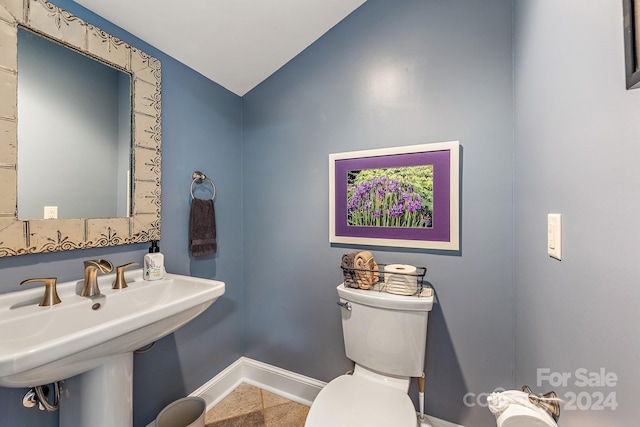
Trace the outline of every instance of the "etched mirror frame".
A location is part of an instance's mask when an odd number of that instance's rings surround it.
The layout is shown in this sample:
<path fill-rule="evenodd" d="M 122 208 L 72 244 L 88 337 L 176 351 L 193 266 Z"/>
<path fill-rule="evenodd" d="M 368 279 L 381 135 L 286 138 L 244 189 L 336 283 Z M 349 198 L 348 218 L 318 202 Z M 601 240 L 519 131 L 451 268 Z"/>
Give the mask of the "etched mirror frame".
<path fill-rule="evenodd" d="M 0 257 L 137 243 L 160 239 L 161 205 L 161 66 L 160 61 L 56 6 L 44 0 L 0 0 Z M 131 75 L 132 111 L 132 195 L 130 216 L 122 218 L 96 218 L 19 220 L 17 214 L 17 99 L 18 59 L 17 40 L 18 27 L 22 27 L 121 70 Z"/>

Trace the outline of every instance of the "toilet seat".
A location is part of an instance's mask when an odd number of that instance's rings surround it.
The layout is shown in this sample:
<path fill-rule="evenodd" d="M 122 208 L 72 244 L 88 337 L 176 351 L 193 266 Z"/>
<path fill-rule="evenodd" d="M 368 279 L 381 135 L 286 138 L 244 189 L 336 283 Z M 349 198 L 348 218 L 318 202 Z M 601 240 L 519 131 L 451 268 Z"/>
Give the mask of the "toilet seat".
<path fill-rule="evenodd" d="M 333 380 L 322 389 L 313 403 L 307 417 L 305 427 L 356 427 L 360 426 L 393 427 L 417 427 L 417 418 L 415 408 L 411 400 L 407 394 L 396 388 L 351 375 L 343 375 Z"/>

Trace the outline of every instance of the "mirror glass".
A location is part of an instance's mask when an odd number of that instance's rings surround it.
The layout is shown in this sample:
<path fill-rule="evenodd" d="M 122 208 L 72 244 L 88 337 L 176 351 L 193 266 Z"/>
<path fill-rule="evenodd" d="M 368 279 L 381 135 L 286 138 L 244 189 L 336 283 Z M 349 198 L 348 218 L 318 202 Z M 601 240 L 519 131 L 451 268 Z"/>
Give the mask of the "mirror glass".
<path fill-rule="evenodd" d="M 17 211 L 19 219 L 128 217 L 130 208 L 131 96 L 131 79 L 129 74 L 45 38 L 23 28 L 18 28 L 18 117 L 17 184 L 18 188 Z"/>
<path fill-rule="evenodd" d="M 159 60 L 44 0 L 0 0 L 0 257 L 147 242 L 160 239 L 161 207 L 161 65 Z M 31 56 L 22 48 L 31 41 L 36 44 L 30 48 L 38 53 Z M 57 68 L 62 64 L 76 64 L 71 68 Z M 93 82 L 88 78 L 102 76 Z"/>

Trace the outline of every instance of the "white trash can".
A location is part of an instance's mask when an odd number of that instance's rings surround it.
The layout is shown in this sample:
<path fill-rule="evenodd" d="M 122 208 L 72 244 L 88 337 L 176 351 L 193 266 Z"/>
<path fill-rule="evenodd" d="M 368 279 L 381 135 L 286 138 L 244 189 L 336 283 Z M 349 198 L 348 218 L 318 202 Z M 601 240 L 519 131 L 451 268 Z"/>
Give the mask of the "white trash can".
<path fill-rule="evenodd" d="M 205 427 L 206 402 L 202 397 L 186 397 L 175 401 L 164 408 L 157 417 L 155 423 L 156 427 Z"/>

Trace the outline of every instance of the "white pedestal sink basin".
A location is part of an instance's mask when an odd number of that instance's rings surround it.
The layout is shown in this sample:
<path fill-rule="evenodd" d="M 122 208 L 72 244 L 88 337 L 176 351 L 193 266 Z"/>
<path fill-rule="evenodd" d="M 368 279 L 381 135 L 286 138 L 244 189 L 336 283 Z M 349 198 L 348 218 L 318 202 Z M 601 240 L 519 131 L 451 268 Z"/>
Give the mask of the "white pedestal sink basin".
<path fill-rule="evenodd" d="M 132 425 L 132 352 L 171 333 L 206 310 L 226 290 L 223 282 L 165 273 L 164 278 L 156 281 L 143 281 L 141 269 L 125 273 L 128 287 L 121 290 L 110 289 L 115 275 L 99 276 L 98 281 L 102 295 L 93 298 L 79 297 L 82 280 L 57 284 L 61 303 L 50 307 L 39 307 L 45 289 L 37 288 L 0 295 L 0 387 L 29 387 L 47 384 L 80 375 L 64 385 L 60 406 L 60 424 L 66 427 L 79 426 L 115 426 L 124 427 Z"/>

